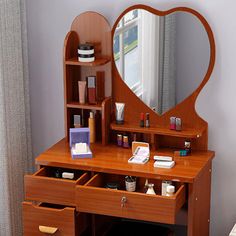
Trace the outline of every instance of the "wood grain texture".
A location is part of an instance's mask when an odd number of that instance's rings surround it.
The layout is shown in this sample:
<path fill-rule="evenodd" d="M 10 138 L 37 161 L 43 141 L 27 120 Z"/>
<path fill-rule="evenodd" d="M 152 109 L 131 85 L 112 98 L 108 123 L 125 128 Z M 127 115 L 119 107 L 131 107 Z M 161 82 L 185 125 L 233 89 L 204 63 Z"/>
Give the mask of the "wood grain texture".
<path fill-rule="evenodd" d="M 126 218 L 142 220 L 172 224 L 175 223 L 175 218 L 178 211 L 181 208 L 185 201 L 185 190 L 184 185 L 181 186 L 173 197 L 165 197 L 158 195 L 148 195 L 144 193 L 134 192 L 129 192 L 122 190 L 113 190 L 104 188 L 101 178 L 104 176 L 97 173 L 89 183 L 84 186 L 76 186 L 76 203 L 78 211 L 122 217 Z M 127 200 L 122 207 L 121 200 L 124 196 Z"/>
<path fill-rule="evenodd" d="M 169 118 L 172 116 L 181 117 L 183 125 L 186 129 L 207 130 L 208 123 L 202 119 L 197 113 L 195 109 L 195 103 L 198 96 L 200 92 L 209 79 L 214 67 L 215 59 L 215 43 L 212 31 L 209 25 L 206 20 L 201 14 L 194 10 L 189 8 L 183 7 L 179 7 L 175 8 L 165 11 L 160 11 L 144 5 L 134 5 L 125 10 L 118 18 L 115 23 L 112 29 L 112 36 L 113 38 L 117 25 L 123 16 L 128 12 L 134 9 L 143 9 L 148 11 L 154 14 L 161 16 L 167 15 L 177 11 L 181 11 L 190 13 L 197 17 L 202 24 L 206 31 L 208 35 L 210 46 L 210 59 L 208 69 L 205 76 L 202 81 L 198 88 L 189 96 L 183 101 L 172 109 L 160 116 L 151 109 L 145 104 L 135 95 L 133 93 L 121 78 L 119 73 L 115 65 L 114 59 L 112 57 L 113 69 L 112 73 L 113 75 L 112 92 L 113 102 L 123 102 L 126 104 L 125 109 L 125 121 L 128 125 L 132 125 L 139 126 L 139 121 L 140 113 L 142 112 L 146 113 L 146 112 L 150 113 L 150 121 L 151 127 L 162 127 L 169 130 Z M 195 148 L 199 150 L 207 150 L 208 133 L 204 132 L 200 139 Z M 171 137 L 167 138 L 169 139 L 165 139 L 165 146 L 168 146 L 170 140 L 171 143 Z"/>
<path fill-rule="evenodd" d="M 170 149 L 155 151 L 151 151 L 151 159 L 146 165 L 128 164 L 128 160 L 131 156 L 131 149 L 126 149 L 111 145 L 104 146 L 97 143 L 90 146 L 93 153 L 93 159 L 82 159 L 72 160 L 69 146 L 65 139 L 63 139 L 42 154 L 36 158 L 36 164 L 69 168 L 101 172 L 112 173 L 116 174 L 137 176 L 149 178 L 160 179 L 173 180 L 181 182 L 193 183 L 195 178 L 199 175 L 202 170 L 214 157 L 214 152 L 210 151 L 194 151 L 190 157 L 175 157 L 176 164 L 174 168 L 168 169 L 154 168 L 153 165 L 154 161 L 152 157 L 157 154 L 164 155 L 173 156 L 174 151 Z"/>
<path fill-rule="evenodd" d="M 33 203 L 25 202 L 23 202 L 23 226 L 24 236 L 40 236 L 45 235 L 39 231 L 39 225 L 58 228 L 57 232 L 52 235 L 59 236 L 75 236 L 75 210 L 76 209 L 67 207 L 63 209 L 54 209 L 46 207 L 42 207 L 33 205 Z"/>
<path fill-rule="evenodd" d="M 188 215 L 188 236 L 207 236 L 209 235 L 210 215 L 210 209 L 211 187 L 211 162 L 205 166 L 205 167 L 194 183 L 189 185 L 189 189 L 188 208 L 189 206 Z"/>
<path fill-rule="evenodd" d="M 71 206 L 75 206 L 75 186 L 78 184 L 83 184 L 87 181 L 89 177 L 87 173 L 85 173 L 80 177 L 76 180 L 56 179 L 58 178 L 48 177 L 41 173 L 45 173 L 46 166 L 33 175 L 25 175 L 24 179 L 25 189 L 25 199 L 50 203 L 61 204 Z"/>

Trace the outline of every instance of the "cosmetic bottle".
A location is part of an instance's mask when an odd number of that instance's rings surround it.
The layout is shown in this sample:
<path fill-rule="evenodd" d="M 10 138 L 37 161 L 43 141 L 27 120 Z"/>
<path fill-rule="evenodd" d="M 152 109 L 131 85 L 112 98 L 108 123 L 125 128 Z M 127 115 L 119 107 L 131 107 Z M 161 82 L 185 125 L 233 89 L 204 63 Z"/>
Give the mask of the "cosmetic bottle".
<path fill-rule="evenodd" d="M 74 115 L 74 126 L 75 128 L 79 128 L 82 127 L 81 122 L 81 116 L 79 115 Z"/>
<path fill-rule="evenodd" d="M 176 130 L 176 117 L 170 117 L 170 129 L 172 130 Z"/>
<path fill-rule="evenodd" d="M 146 193 L 147 194 L 155 195 L 156 194 L 154 190 L 154 184 L 150 183 L 148 185 L 148 189 Z"/>
<path fill-rule="evenodd" d="M 78 81 L 79 93 L 79 103 L 81 104 L 85 104 L 86 87 L 86 81 Z"/>
<path fill-rule="evenodd" d="M 124 124 L 124 113 L 125 103 L 120 103 L 116 102 L 115 104 L 116 110 L 116 124 Z"/>
<path fill-rule="evenodd" d="M 141 113 L 140 116 L 140 127 L 144 127 L 144 113 Z"/>
<path fill-rule="evenodd" d="M 96 76 L 88 76 L 86 77 L 87 81 L 87 99 L 89 104 L 96 104 Z"/>
<path fill-rule="evenodd" d="M 188 156 L 189 155 L 191 154 L 191 142 L 189 141 L 185 141 L 184 146 L 184 150 L 186 150 Z"/>
<path fill-rule="evenodd" d="M 125 135 L 123 137 L 123 147 L 125 148 L 129 148 L 129 142 L 128 137 L 129 136 Z"/>
<path fill-rule="evenodd" d="M 90 112 L 90 116 L 88 120 L 88 126 L 90 130 L 90 143 L 94 143 L 95 141 L 95 124 L 94 113 L 92 112 Z"/>
<path fill-rule="evenodd" d="M 122 146 L 122 140 L 123 138 L 121 134 L 117 134 L 117 144 L 118 146 Z"/>
<path fill-rule="evenodd" d="M 54 175 L 55 178 L 61 178 L 62 176 L 62 172 L 60 168 L 59 168 L 55 170 Z"/>
<path fill-rule="evenodd" d="M 146 193 L 148 189 L 148 179 L 146 179 L 145 182 L 143 189 L 143 192 Z"/>
<path fill-rule="evenodd" d="M 175 186 L 171 185 L 170 185 L 166 187 L 166 196 L 173 196 L 175 192 Z"/>
<path fill-rule="evenodd" d="M 182 123 L 181 118 L 177 118 L 175 119 L 176 125 L 176 131 L 181 131 L 182 129 Z"/>
<path fill-rule="evenodd" d="M 149 128 L 150 126 L 150 117 L 149 113 L 146 113 L 145 127 Z"/>

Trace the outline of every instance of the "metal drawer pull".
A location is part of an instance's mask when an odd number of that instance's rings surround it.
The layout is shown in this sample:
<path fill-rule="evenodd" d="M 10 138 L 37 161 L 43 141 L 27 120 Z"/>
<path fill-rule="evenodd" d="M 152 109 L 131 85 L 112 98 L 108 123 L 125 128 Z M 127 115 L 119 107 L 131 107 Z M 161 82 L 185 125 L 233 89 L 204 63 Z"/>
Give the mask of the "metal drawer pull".
<path fill-rule="evenodd" d="M 125 207 L 124 206 L 127 201 L 127 199 L 124 195 L 121 200 L 121 207 Z"/>
<path fill-rule="evenodd" d="M 39 230 L 41 233 L 54 234 L 57 232 L 58 228 L 53 227 L 43 226 L 40 225 L 39 228 Z"/>

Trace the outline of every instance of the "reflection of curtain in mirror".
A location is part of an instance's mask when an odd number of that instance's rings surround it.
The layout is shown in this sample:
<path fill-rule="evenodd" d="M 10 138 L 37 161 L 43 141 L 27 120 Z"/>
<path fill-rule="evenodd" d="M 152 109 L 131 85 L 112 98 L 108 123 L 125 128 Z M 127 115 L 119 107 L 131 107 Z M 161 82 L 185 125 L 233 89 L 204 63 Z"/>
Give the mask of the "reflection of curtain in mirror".
<path fill-rule="evenodd" d="M 160 47 L 159 54 L 159 74 L 158 79 L 159 77 L 158 106 L 158 110 L 157 110 L 159 114 L 163 114 L 163 113 L 176 105 L 176 69 L 175 52 L 176 22 L 176 18 L 175 14 L 171 14 L 164 17 L 160 17 L 160 36 L 159 49 Z"/>
<path fill-rule="evenodd" d="M 139 24 L 138 39 L 140 62 L 139 69 L 139 73 L 141 77 L 142 85 L 142 100 L 150 107 L 155 109 L 160 115 L 175 105 L 175 16 L 172 14 L 164 17 L 160 17 L 143 10 L 139 10 Z"/>
<path fill-rule="evenodd" d="M 159 42 L 159 18 L 149 12 L 144 10 L 139 10 L 139 21 L 138 40 L 140 61 L 139 70 L 139 74 L 141 78 L 140 80 L 142 85 L 142 99 L 149 107 L 157 109 L 158 93 L 158 68 Z"/>

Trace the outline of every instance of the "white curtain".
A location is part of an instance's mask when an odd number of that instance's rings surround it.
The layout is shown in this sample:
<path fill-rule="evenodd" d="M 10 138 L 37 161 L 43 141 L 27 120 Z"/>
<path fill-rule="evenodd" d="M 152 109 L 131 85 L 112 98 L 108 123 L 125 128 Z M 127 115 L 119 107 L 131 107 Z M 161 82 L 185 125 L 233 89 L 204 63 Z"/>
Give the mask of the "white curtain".
<path fill-rule="evenodd" d="M 139 10 L 138 46 L 139 50 L 139 72 L 142 90 L 141 100 L 160 114 L 162 114 L 166 111 L 175 106 L 176 102 L 176 76 L 175 45 L 176 30 L 175 21 L 175 14 L 168 15 L 163 18 L 144 10 Z"/>
<path fill-rule="evenodd" d="M 139 66 L 141 79 L 142 89 L 142 99 L 147 105 L 153 109 L 157 110 L 158 100 L 158 82 L 159 66 L 158 68 L 159 60 L 159 17 L 149 12 L 144 10 L 139 10 L 139 23 L 138 34 L 139 56 L 141 60 L 139 60 L 140 64 Z"/>
<path fill-rule="evenodd" d="M 0 0 L 0 236 L 18 236 L 22 235 L 22 217 L 21 203 L 23 199 L 23 177 L 25 172 L 32 171 L 33 165 L 31 146 L 29 108 L 29 100 L 28 81 L 26 39 L 25 8 L 24 1 L 16 0 Z"/>

